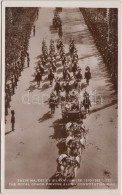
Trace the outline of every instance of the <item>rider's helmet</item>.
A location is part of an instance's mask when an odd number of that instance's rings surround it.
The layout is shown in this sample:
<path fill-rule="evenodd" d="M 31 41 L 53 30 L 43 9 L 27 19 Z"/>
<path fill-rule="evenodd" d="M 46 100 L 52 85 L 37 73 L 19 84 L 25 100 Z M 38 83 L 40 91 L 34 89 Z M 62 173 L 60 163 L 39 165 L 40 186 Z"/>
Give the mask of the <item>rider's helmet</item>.
<path fill-rule="evenodd" d="M 45 41 L 45 39 L 43 39 L 42 44 L 43 44 L 47 43 Z"/>
<path fill-rule="evenodd" d="M 86 97 L 89 97 L 89 94 L 86 90 L 85 88 L 84 97 L 88 96 Z"/>
<path fill-rule="evenodd" d="M 55 41 L 51 39 L 50 42 L 51 43 L 53 44 L 54 42 Z"/>
<path fill-rule="evenodd" d="M 50 95 L 51 96 L 55 96 L 55 93 L 53 89 Z"/>
<path fill-rule="evenodd" d="M 70 38 L 70 43 L 74 43 L 74 39 L 72 38 Z"/>

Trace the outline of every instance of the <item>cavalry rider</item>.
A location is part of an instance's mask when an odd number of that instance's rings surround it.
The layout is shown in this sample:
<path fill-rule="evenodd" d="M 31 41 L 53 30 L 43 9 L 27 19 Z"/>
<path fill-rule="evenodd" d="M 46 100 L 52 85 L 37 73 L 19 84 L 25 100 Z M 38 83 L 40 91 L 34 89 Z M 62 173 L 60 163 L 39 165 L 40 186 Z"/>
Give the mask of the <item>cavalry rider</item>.
<path fill-rule="evenodd" d="M 41 59 L 41 61 L 44 68 L 46 63 L 44 56 L 42 54 Z"/>
<path fill-rule="evenodd" d="M 38 71 L 37 72 L 35 79 L 37 82 L 38 87 L 40 87 L 40 83 L 42 79 L 41 71 L 40 70 Z"/>
<path fill-rule="evenodd" d="M 80 92 L 81 88 L 81 81 L 83 77 L 81 71 L 81 69 L 79 68 L 75 75 L 75 79 L 77 80 L 74 81 L 74 85 L 75 89 L 79 89 Z"/>
<path fill-rule="evenodd" d="M 69 52 L 71 57 L 72 57 L 74 52 L 75 48 L 74 40 L 72 38 L 70 39 Z"/>
<path fill-rule="evenodd" d="M 50 82 L 51 87 L 52 85 L 53 81 L 55 78 L 55 76 L 52 69 L 49 70 L 48 78 Z"/>
<path fill-rule="evenodd" d="M 43 53 L 43 49 L 46 45 L 46 43 L 44 39 L 43 38 L 42 45 L 42 51 Z"/>
<path fill-rule="evenodd" d="M 55 52 L 51 51 L 49 55 L 49 59 L 51 63 L 52 60 L 54 60 L 56 61 L 56 56 Z M 56 62 L 55 61 L 55 63 L 56 63 Z"/>
<path fill-rule="evenodd" d="M 86 97 L 89 97 L 89 94 L 86 90 L 85 88 L 85 91 L 83 95 L 84 99 Z"/>
<path fill-rule="evenodd" d="M 59 173 L 60 171 L 61 176 L 64 178 L 66 178 L 67 174 L 66 175 L 67 165 L 66 158 L 68 157 L 67 154 L 62 154 L 58 157 L 57 162 L 57 169 Z"/>
<path fill-rule="evenodd" d="M 71 109 L 71 103 L 69 101 L 67 104 L 66 102 L 65 109 L 66 111 L 70 111 Z"/>
<path fill-rule="evenodd" d="M 41 73 L 42 76 L 44 73 L 44 68 L 42 63 L 41 61 L 39 65 L 39 69 Z"/>
<path fill-rule="evenodd" d="M 75 134 L 75 142 L 74 140 L 75 146 L 73 155 L 76 154 L 77 156 L 81 156 L 81 151 L 82 153 L 81 149 L 82 151 L 81 139 L 80 138 L 80 134 Z"/>
<path fill-rule="evenodd" d="M 69 131 L 69 135 L 66 139 L 66 144 L 68 157 L 70 154 L 70 143 L 73 139 L 74 141 L 74 136 L 72 132 L 73 131 Z"/>
<path fill-rule="evenodd" d="M 42 53 L 44 53 L 48 52 L 48 51 L 45 40 L 43 40 L 42 45 Z"/>
<path fill-rule="evenodd" d="M 62 90 L 61 85 L 59 80 L 56 80 L 56 83 L 54 89 L 56 92 L 58 97 L 59 95 L 59 91 L 61 91 Z"/>
<path fill-rule="evenodd" d="M 55 49 L 54 42 L 51 38 L 50 43 L 50 53 L 51 51 L 55 52 Z"/>
<path fill-rule="evenodd" d="M 64 52 L 61 57 L 62 65 L 62 66 L 66 65 L 66 56 Z"/>
<path fill-rule="evenodd" d="M 79 50 L 75 49 L 73 53 L 72 60 L 72 61 L 77 60 L 78 62 L 78 56 L 77 51 Z"/>
<path fill-rule="evenodd" d="M 78 111 L 79 109 L 79 104 L 77 100 L 78 99 L 74 99 L 72 103 L 71 110 L 74 111 Z"/>
<path fill-rule="evenodd" d="M 80 82 L 83 78 L 81 71 L 81 69 L 78 69 L 78 71 L 75 76 L 78 81 Z"/>
<path fill-rule="evenodd" d="M 78 67 L 78 63 L 76 59 L 72 64 L 72 71 L 74 76 L 74 78 Z"/>
<path fill-rule="evenodd" d="M 77 177 L 77 169 L 80 168 L 80 157 L 76 155 L 75 157 L 72 157 L 74 159 L 72 161 L 73 170 L 74 170 L 74 178 L 76 178 Z M 70 158 L 71 158 L 71 157 Z"/>
<path fill-rule="evenodd" d="M 80 119 L 77 120 L 78 126 L 81 132 L 85 133 L 86 131 L 86 129 L 83 123 L 83 120 L 82 119 L 78 120 Z"/>
<path fill-rule="evenodd" d="M 79 166 L 80 168 L 80 158 L 77 156 L 72 157 L 74 156 L 67 156 L 66 154 L 62 154 L 62 156 L 61 154 L 57 160 L 58 165 L 58 169 L 60 172 L 62 177 L 65 178 L 76 178 L 77 170 Z"/>
<path fill-rule="evenodd" d="M 76 144 L 77 156 L 78 154 L 78 152 L 81 157 L 82 149 L 85 149 L 86 141 L 86 139 L 83 133 L 79 134 L 75 134 L 75 138 Z"/>
<path fill-rule="evenodd" d="M 71 101 L 74 102 L 72 101 L 77 100 L 77 95 L 74 89 L 70 95 Z"/>
<path fill-rule="evenodd" d="M 51 95 L 53 96 L 50 96 L 49 101 L 49 109 L 50 107 L 52 112 L 52 109 L 55 114 L 55 107 L 57 107 L 57 101 L 55 97 L 56 96 Z"/>
<path fill-rule="evenodd" d="M 53 44 L 54 46 L 54 40 L 52 38 L 50 41 L 50 45 Z"/>
<path fill-rule="evenodd" d="M 66 100 L 67 100 L 69 93 L 71 89 L 71 85 L 70 82 L 66 81 L 66 84 L 65 82 L 63 87 L 65 91 L 66 95 Z"/>
<path fill-rule="evenodd" d="M 53 89 L 52 92 L 50 94 L 50 98 L 53 97 L 57 98 L 56 97 L 56 95 Z"/>
<path fill-rule="evenodd" d="M 56 72 L 56 61 L 54 57 L 51 57 L 50 64 L 54 72 Z"/>
<path fill-rule="evenodd" d="M 61 47 L 63 44 L 61 39 L 58 39 L 56 46 L 57 47 L 57 51 L 58 51 L 62 48 Z"/>
<path fill-rule="evenodd" d="M 43 55 L 46 62 L 48 58 L 48 53 L 46 48 L 44 48 L 43 53 Z"/>
<path fill-rule="evenodd" d="M 67 152 L 68 156 L 72 155 L 72 151 L 74 148 L 74 143 L 73 145 L 74 141 L 74 137 L 72 136 L 68 136 L 67 140 L 66 138 L 66 142 Z"/>
<path fill-rule="evenodd" d="M 71 127 L 72 123 L 71 122 L 67 122 L 69 123 L 66 123 L 65 127 L 67 135 L 69 135 L 70 130 L 71 132 Z"/>
<path fill-rule="evenodd" d="M 63 80 L 65 80 L 70 79 L 70 75 L 69 68 L 66 66 L 64 66 L 63 69 Z"/>
<path fill-rule="evenodd" d="M 90 107 L 91 106 L 91 102 L 89 96 L 89 94 L 85 91 L 84 95 L 83 104 L 85 111 L 88 115 Z"/>

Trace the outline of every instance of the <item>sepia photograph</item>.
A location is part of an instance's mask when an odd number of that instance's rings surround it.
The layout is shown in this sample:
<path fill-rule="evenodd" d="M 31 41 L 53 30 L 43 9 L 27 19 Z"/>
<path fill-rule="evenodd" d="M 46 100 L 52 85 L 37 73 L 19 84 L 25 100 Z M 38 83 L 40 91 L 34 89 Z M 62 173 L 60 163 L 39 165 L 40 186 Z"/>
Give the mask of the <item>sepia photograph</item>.
<path fill-rule="evenodd" d="M 4 149 L 3 155 L 4 161 L 3 170 L 3 189 L 8 190 L 40 190 L 44 189 L 83 190 L 97 189 L 102 190 L 118 190 L 119 180 L 119 154 L 118 145 L 119 141 L 118 114 L 118 96 L 119 44 L 119 13 L 118 4 L 112 4 L 101 6 L 82 6 L 82 2 L 70 6 L 70 0 L 64 7 L 63 2 L 56 5 L 55 3 L 43 6 L 28 1 L 24 7 L 24 2 L 19 3 L 19 6 L 14 3 L 10 5 L 5 4 L 3 13 L 4 21 L 2 27 L 3 51 L 2 76 L 3 88 L 2 95 L 4 104 L 2 113 L 4 119 L 3 124 L 2 134 L 4 142 L 2 149 Z"/>

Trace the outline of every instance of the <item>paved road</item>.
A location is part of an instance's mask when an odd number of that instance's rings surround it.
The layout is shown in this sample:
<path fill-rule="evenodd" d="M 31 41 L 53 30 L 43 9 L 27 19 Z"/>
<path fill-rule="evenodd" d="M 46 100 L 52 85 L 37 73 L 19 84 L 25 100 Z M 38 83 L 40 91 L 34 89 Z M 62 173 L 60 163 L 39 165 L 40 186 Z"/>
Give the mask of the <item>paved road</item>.
<path fill-rule="evenodd" d="M 60 140 L 65 138 L 62 126 L 57 122 L 61 117 L 61 111 L 60 107 L 56 109 L 56 112 L 53 118 L 50 118 L 49 109 L 47 102 L 47 98 L 50 93 L 51 89 L 48 87 L 47 74 L 45 74 L 41 88 L 38 88 L 34 80 L 35 68 L 39 60 L 39 56 L 41 53 L 41 43 L 44 37 L 48 46 L 50 39 L 57 40 L 58 36 L 56 32 L 50 28 L 53 16 L 53 9 L 40 8 L 38 21 L 35 21 L 36 31 L 35 37 L 31 36 L 29 43 L 30 67 L 24 70 L 20 79 L 16 90 L 16 94 L 12 97 L 11 108 L 15 110 L 16 123 L 14 132 L 11 132 L 10 113 L 7 117 L 5 141 L 5 149 L 6 169 L 5 173 L 6 183 L 6 188 L 18 188 L 18 186 L 11 187 L 8 182 L 15 182 L 19 179 L 29 179 L 27 178 L 38 179 L 43 178 L 48 179 L 52 177 L 56 170 L 56 159 L 62 148 L 57 145 Z M 85 66 L 90 65 L 92 76 L 89 87 L 87 87 L 87 91 L 93 94 L 93 101 L 91 109 L 91 113 L 84 122 L 84 123 L 89 131 L 87 135 L 87 146 L 83 153 L 81 167 L 78 172 L 77 178 L 86 179 L 94 179 L 92 178 L 101 179 L 111 179 L 115 184 L 113 188 L 116 187 L 117 181 L 117 114 L 116 93 L 112 84 L 111 83 L 108 71 L 96 47 L 93 39 L 85 23 L 82 15 L 79 9 L 67 9 L 65 8 L 60 15 L 63 22 L 63 39 L 66 52 L 68 52 L 69 38 L 73 37 L 76 43 L 76 46 L 78 50 L 79 60 L 79 64 L 84 74 Z M 61 76 L 61 64 L 59 60 L 58 65 L 58 75 Z M 79 185 L 73 188 L 95 188 L 92 186 L 83 186 Z M 26 105 L 22 101 L 22 97 L 25 97 Z M 103 188 L 111 188 L 111 187 L 106 184 Z M 19 186 L 19 188 L 28 188 L 28 186 Z M 43 188 L 43 186 L 34 186 L 34 188 Z M 84 79 L 82 83 L 86 83 Z M 96 100 L 94 95 L 96 92 Z M 29 188 L 33 188 L 31 185 Z"/>

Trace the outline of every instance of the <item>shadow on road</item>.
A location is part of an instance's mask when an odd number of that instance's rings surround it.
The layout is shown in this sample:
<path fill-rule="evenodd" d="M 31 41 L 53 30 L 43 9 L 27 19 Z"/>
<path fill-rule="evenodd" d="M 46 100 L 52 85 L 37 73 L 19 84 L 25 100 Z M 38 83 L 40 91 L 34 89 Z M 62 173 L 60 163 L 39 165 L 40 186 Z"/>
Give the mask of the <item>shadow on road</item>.
<path fill-rule="evenodd" d="M 46 68 L 45 68 L 43 76 L 47 75 L 48 73 L 48 68 L 46 71 Z"/>
<path fill-rule="evenodd" d="M 87 87 L 87 84 L 86 83 L 82 83 L 81 86 L 81 90 L 82 90 Z"/>
<path fill-rule="evenodd" d="M 89 37 L 89 42 L 90 40 L 93 45 L 93 40 L 91 35 L 88 30 L 89 29 L 85 29 L 83 30 L 82 28 L 81 30 L 73 32 L 68 32 L 70 31 L 66 32 L 65 33 L 63 39 L 63 40 L 65 44 L 69 44 L 69 41 L 70 37 L 74 39 L 76 44 L 85 44 L 85 42 L 88 42 L 88 39 L 86 39 L 86 33 Z"/>
<path fill-rule="evenodd" d="M 49 119 L 50 117 L 51 119 L 51 115 L 49 110 L 46 114 L 45 114 L 40 118 L 38 120 L 39 123 L 43 122 Z"/>
<path fill-rule="evenodd" d="M 45 77 L 43 80 L 43 82 L 45 82 L 49 81 L 48 77 Z"/>
<path fill-rule="evenodd" d="M 14 131 L 12 131 L 12 129 L 11 131 L 5 133 L 5 135 L 9 134 Z"/>
<path fill-rule="evenodd" d="M 36 82 L 34 78 L 33 80 L 29 82 L 31 84 Z"/>
<path fill-rule="evenodd" d="M 57 171 L 49 180 L 51 181 L 49 182 L 48 183 L 48 187 L 49 185 L 48 189 L 66 189 L 70 188 L 70 189 L 74 186 L 72 185 L 71 184 L 69 181 L 73 178 L 69 178 L 67 181 L 66 179 L 64 183 L 63 179 L 63 177 L 62 179 L 59 175 L 58 177 Z"/>
<path fill-rule="evenodd" d="M 40 59 L 42 55 L 43 54 L 39 55 L 35 58 L 37 59 Z"/>
<path fill-rule="evenodd" d="M 52 26 L 54 25 L 50 25 L 49 27 L 51 34 L 53 34 L 57 33 L 57 30 Z"/>
<path fill-rule="evenodd" d="M 110 104 L 105 105 L 99 108 L 94 109 L 90 111 L 90 114 L 104 109 L 113 105 L 117 104 L 117 100 L 113 100 Z"/>
<path fill-rule="evenodd" d="M 58 153 L 59 155 L 67 153 L 67 148 L 65 143 L 66 139 L 64 139 L 62 140 L 57 143 L 58 151 Z"/>
<path fill-rule="evenodd" d="M 83 44 L 83 36 L 81 31 L 77 31 L 79 32 L 75 32 L 65 33 L 63 39 L 64 44 L 69 44 L 69 40 L 71 36 L 75 41 L 76 44 Z"/>
<path fill-rule="evenodd" d="M 94 56 L 93 54 L 91 55 L 87 55 L 83 57 L 79 58 L 79 60 L 81 60 Z"/>
<path fill-rule="evenodd" d="M 66 136 L 65 125 L 62 120 L 63 119 L 56 119 L 58 120 L 54 121 L 53 125 L 51 127 L 55 128 L 54 129 L 54 134 L 50 136 L 52 139 L 57 139 L 55 140 L 59 139 L 67 137 Z"/>
<path fill-rule="evenodd" d="M 41 89 L 37 86 L 36 87 L 37 84 L 33 85 L 30 85 L 28 89 L 27 89 L 24 91 L 28 91 L 32 92 L 37 89 Z"/>
<path fill-rule="evenodd" d="M 41 91 L 45 91 L 44 90 L 49 88 L 49 83 L 50 82 L 46 83 L 42 86 Z"/>

